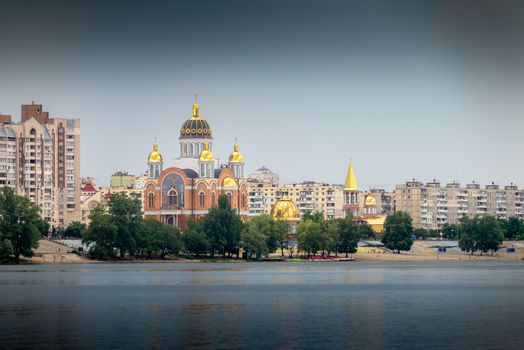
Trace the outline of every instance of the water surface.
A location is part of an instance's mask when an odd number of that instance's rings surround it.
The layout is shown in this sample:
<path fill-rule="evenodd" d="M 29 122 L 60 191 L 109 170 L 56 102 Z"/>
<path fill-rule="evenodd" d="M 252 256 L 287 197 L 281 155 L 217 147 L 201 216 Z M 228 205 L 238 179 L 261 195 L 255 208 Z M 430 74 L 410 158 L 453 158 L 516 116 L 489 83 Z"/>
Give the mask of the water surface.
<path fill-rule="evenodd" d="M 185 263 L 0 266 L 0 348 L 76 348 L 85 349 L 106 348 L 285 349 L 398 348 L 421 349 L 521 349 L 524 338 L 524 262 L 462 262 L 387 263 L 358 262 L 346 263 Z"/>

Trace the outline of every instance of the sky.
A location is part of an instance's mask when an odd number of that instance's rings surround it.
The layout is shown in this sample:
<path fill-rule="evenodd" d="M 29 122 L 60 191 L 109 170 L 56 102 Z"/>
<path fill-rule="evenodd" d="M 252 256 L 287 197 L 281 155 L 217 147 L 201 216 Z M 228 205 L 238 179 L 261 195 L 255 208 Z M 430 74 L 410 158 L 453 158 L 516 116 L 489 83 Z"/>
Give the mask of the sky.
<path fill-rule="evenodd" d="M 213 127 L 215 156 L 226 162 L 236 137 L 246 161 L 246 172 L 251 172 L 264 165 L 279 174 L 282 183 L 309 181 L 344 183 L 348 163 L 352 159 L 360 189 L 379 187 L 389 189 L 413 178 L 422 181 L 497 183 L 503 185 L 513 182 L 524 186 L 524 117 L 524 3 L 515 0 L 311 1 L 268 0 L 260 1 L 48 1 L 0 1 L 0 112 L 20 119 L 20 104 L 40 103 L 54 117 L 81 118 L 81 175 L 94 177 L 99 184 L 107 184 L 113 171 L 121 170 L 136 174 L 145 172 L 147 158 L 156 136 L 167 167 L 179 154 L 178 139 L 180 126 L 191 115 L 195 92 L 199 97 L 200 113 Z"/>

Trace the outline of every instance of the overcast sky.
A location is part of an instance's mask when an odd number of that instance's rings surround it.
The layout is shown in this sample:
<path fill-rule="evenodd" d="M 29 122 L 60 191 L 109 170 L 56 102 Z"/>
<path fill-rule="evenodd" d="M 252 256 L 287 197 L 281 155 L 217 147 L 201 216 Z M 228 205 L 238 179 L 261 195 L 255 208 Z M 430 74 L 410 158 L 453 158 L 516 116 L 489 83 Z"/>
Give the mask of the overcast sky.
<path fill-rule="evenodd" d="M 101 183 L 108 183 L 111 172 L 124 170 L 137 174 L 146 170 L 146 159 L 156 135 L 167 166 L 178 156 L 179 127 L 190 115 L 195 91 L 199 95 L 200 113 L 213 127 L 215 157 L 227 160 L 236 136 L 249 173 L 263 165 L 280 174 L 282 183 L 310 180 L 343 184 L 348 162 L 352 158 L 360 188 L 381 187 L 390 188 L 409 179 L 472 182 L 507 184 L 514 181 L 524 187 L 524 54 L 523 7 L 521 1 L 419 1 L 265 1 L 0 1 L 0 112 L 20 118 L 20 104 L 37 101 L 55 117 L 77 117 L 81 119 L 81 176 L 93 176 Z"/>

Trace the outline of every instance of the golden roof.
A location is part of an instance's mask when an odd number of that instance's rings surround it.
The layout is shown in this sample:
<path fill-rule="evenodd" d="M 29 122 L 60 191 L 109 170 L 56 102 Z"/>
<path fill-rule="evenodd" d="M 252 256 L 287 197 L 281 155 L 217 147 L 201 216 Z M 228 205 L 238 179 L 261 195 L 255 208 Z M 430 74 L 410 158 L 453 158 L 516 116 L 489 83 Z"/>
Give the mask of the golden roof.
<path fill-rule="evenodd" d="M 199 113 L 199 106 L 197 102 L 195 96 L 195 102 L 193 105 L 193 109 L 192 116 L 184 122 L 180 130 L 180 138 L 212 138 L 212 130 L 207 120 L 202 118 Z"/>
<path fill-rule="evenodd" d="M 158 146 L 155 142 L 155 144 L 153 144 L 153 150 L 150 154 L 148 158 L 148 163 L 161 162 L 163 162 L 163 158 L 161 154 L 158 150 Z"/>
<path fill-rule="evenodd" d="M 377 204 L 375 199 L 371 193 L 370 193 L 366 196 L 364 205 L 367 206 L 371 206 L 375 207 Z"/>
<path fill-rule="evenodd" d="M 236 187 L 237 185 L 236 181 L 232 178 L 230 177 L 226 177 L 223 182 L 223 186 L 231 187 L 232 186 Z"/>
<path fill-rule="evenodd" d="M 235 143 L 234 146 L 234 151 L 230 154 L 229 158 L 229 162 L 236 163 L 244 163 L 244 159 L 243 155 L 239 152 L 237 143 Z"/>
<path fill-rule="evenodd" d="M 379 216 L 372 217 L 370 218 L 366 218 L 364 219 L 367 223 L 372 229 L 375 233 L 382 233 L 384 228 L 384 224 L 386 219 L 386 216 L 381 215 Z"/>
<path fill-rule="evenodd" d="M 202 161 L 214 161 L 214 157 L 212 153 L 209 149 L 209 145 L 206 141 L 204 144 L 204 148 L 200 154 L 199 160 Z"/>
<path fill-rule="evenodd" d="M 358 187 L 354 173 L 354 172 L 351 160 L 348 167 L 348 170 L 345 185 L 345 190 L 358 190 Z"/>
<path fill-rule="evenodd" d="M 290 199 L 284 196 L 278 200 L 273 206 L 271 210 L 271 214 L 272 218 L 277 219 L 281 219 L 291 221 L 296 221 L 300 220 L 300 213 L 295 203 Z"/>

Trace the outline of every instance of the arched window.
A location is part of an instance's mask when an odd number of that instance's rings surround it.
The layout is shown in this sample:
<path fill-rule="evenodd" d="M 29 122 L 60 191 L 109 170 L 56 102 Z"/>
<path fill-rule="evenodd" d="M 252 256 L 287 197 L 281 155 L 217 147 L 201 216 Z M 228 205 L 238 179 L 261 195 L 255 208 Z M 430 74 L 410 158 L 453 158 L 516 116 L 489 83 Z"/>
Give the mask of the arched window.
<path fill-rule="evenodd" d="M 228 202 L 228 204 L 231 208 L 232 202 L 232 195 L 229 191 L 226 195 Z"/>
<path fill-rule="evenodd" d="M 174 206 L 178 204 L 178 195 L 175 189 L 173 187 L 172 189 L 168 191 L 167 196 L 168 194 L 168 205 L 170 206 Z"/>
<path fill-rule="evenodd" d="M 200 207 L 204 207 L 205 205 L 205 194 L 204 192 L 200 192 L 199 197 L 199 199 Z"/>
<path fill-rule="evenodd" d="M 193 154 L 193 145 L 194 144 L 190 143 L 188 145 L 188 153 L 191 157 Z"/>
<path fill-rule="evenodd" d="M 153 193 L 149 193 L 148 198 L 148 204 L 149 208 L 154 208 L 154 195 Z"/>
<path fill-rule="evenodd" d="M 215 192 L 212 192 L 211 195 L 211 204 L 214 205 L 216 204 L 216 199 Z"/>
<path fill-rule="evenodd" d="M 246 196 L 244 192 L 243 192 L 241 196 L 241 206 L 244 208 L 246 205 Z"/>

